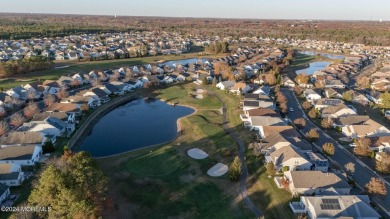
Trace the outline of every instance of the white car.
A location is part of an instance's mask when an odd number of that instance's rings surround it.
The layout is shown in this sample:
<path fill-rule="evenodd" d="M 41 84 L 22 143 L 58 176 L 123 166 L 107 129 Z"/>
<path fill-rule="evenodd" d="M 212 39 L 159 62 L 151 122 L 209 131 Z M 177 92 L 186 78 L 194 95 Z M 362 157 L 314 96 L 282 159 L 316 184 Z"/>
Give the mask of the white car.
<path fill-rule="evenodd" d="M 290 112 L 294 112 L 294 110 L 291 106 L 289 110 Z"/>
<path fill-rule="evenodd" d="M 350 147 L 356 147 L 356 144 L 354 143 L 349 144 Z"/>

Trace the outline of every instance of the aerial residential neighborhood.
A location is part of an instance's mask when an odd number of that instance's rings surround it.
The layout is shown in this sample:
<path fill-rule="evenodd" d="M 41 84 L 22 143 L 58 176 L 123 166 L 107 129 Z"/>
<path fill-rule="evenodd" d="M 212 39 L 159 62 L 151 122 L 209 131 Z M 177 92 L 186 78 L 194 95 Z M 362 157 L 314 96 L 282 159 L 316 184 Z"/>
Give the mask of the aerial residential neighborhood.
<path fill-rule="evenodd" d="M 16 0 L 2 4 L 0 17 L 0 218 L 269 218 L 273 219 L 366 218 L 390 218 L 390 44 L 388 3 L 361 5 L 330 0 L 326 3 L 300 2 L 233 2 L 229 0 L 223 4 L 214 2 L 191 1 L 181 4 L 168 0 L 160 2 L 106 2 L 98 0 L 93 4 L 71 0 L 67 3 L 49 4 L 41 0 L 32 3 Z"/>

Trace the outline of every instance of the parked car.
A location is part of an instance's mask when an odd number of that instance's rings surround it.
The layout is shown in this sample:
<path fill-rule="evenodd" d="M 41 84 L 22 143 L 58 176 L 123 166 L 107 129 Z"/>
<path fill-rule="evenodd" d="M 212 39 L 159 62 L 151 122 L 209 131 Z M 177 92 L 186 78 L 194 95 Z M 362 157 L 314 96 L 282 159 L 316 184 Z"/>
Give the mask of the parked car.
<path fill-rule="evenodd" d="M 291 106 L 289 110 L 290 112 L 294 112 L 294 110 Z"/>
<path fill-rule="evenodd" d="M 356 147 L 356 144 L 354 143 L 349 144 L 350 147 Z"/>

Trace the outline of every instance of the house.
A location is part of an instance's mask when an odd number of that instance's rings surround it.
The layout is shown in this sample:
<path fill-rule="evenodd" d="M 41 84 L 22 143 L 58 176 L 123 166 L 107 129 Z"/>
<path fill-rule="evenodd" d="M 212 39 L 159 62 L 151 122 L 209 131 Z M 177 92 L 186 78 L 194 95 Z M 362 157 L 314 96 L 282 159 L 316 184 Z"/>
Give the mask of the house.
<path fill-rule="evenodd" d="M 61 76 L 57 81 L 57 82 L 60 86 L 68 88 L 69 87 L 73 85 L 74 85 L 74 79 L 70 77 L 66 76 Z"/>
<path fill-rule="evenodd" d="M 372 90 L 381 91 L 387 91 L 390 87 L 390 81 L 384 78 L 380 78 L 382 79 L 374 79 L 371 83 L 371 88 Z"/>
<path fill-rule="evenodd" d="M 339 104 L 344 103 L 344 101 L 339 99 L 322 98 L 321 99 L 314 101 L 314 106 L 316 110 L 321 110 L 329 106 L 335 106 Z"/>
<path fill-rule="evenodd" d="M 310 170 L 310 169 L 312 165 L 304 156 L 300 150 L 290 146 L 286 146 L 274 151 L 270 155 L 265 157 L 266 161 L 268 162 L 272 162 L 277 170 L 279 171 L 306 170 Z"/>
<path fill-rule="evenodd" d="M 370 119 L 369 116 L 363 115 L 348 115 L 350 116 L 345 116 L 338 118 L 334 120 L 334 126 L 344 127 L 349 125 L 353 125 L 362 124 Z"/>
<path fill-rule="evenodd" d="M 294 135 L 294 133 L 297 133 L 294 127 L 286 125 L 287 126 L 263 126 L 262 129 L 264 136 L 260 136 L 263 138 L 265 138 L 275 133 L 278 133 L 286 135 Z"/>
<path fill-rule="evenodd" d="M 12 163 L 18 164 L 24 166 L 31 166 L 35 164 L 35 163 L 39 161 L 42 155 L 42 147 L 34 146 L 8 146 L 10 147 L 1 148 L 0 151 L 0 164 L 14 164 Z"/>
<path fill-rule="evenodd" d="M 337 98 L 342 99 L 342 95 L 344 91 L 344 88 L 343 90 L 331 88 L 326 88 L 324 92 L 326 97 L 329 98 Z"/>
<path fill-rule="evenodd" d="M 381 100 L 382 93 L 376 91 L 372 91 L 368 93 L 367 92 L 366 96 L 368 99 L 376 104 L 381 104 L 382 102 L 382 98 Z"/>
<path fill-rule="evenodd" d="M 364 106 L 368 105 L 370 101 L 369 100 L 367 97 L 360 93 L 356 92 L 355 91 L 353 97 L 352 102 L 354 103 L 358 103 Z"/>
<path fill-rule="evenodd" d="M 186 77 L 181 74 L 177 73 L 173 73 L 169 75 L 173 80 L 174 81 L 178 82 L 182 82 L 186 80 Z"/>
<path fill-rule="evenodd" d="M 274 110 L 267 108 L 255 108 L 257 109 L 252 109 L 245 112 L 245 114 L 241 114 L 240 117 L 242 121 L 248 121 L 249 118 L 255 116 L 262 116 L 275 117 L 279 117 L 279 116 Z"/>
<path fill-rule="evenodd" d="M 45 86 L 45 91 L 42 93 L 47 94 L 53 94 L 53 95 L 57 94 L 60 89 L 61 89 L 61 86 L 57 81 L 47 80 L 43 83 L 44 88 Z"/>
<path fill-rule="evenodd" d="M 11 100 L 12 100 L 12 96 L 11 98 L 7 93 L 3 92 L 0 92 L 0 107 L 12 107 Z"/>
<path fill-rule="evenodd" d="M 382 158 L 383 160 L 386 156 L 389 157 L 390 157 L 390 153 L 388 152 L 379 152 L 375 154 L 375 159 L 378 161 L 382 161 Z"/>
<path fill-rule="evenodd" d="M 102 90 L 108 95 L 112 94 L 117 95 L 122 95 L 124 94 L 124 90 L 123 90 L 116 86 L 108 83 L 104 84 L 104 86 L 98 88 Z"/>
<path fill-rule="evenodd" d="M 270 87 L 268 86 L 263 86 L 257 89 L 258 90 L 253 91 L 253 94 L 266 95 L 268 96 L 270 93 Z"/>
<path fill-rule="evenodd" d="M 319 171 L 303 171 L 290 171 L 284 172 L 284 177 L 289 183 L 289 188 L 293 196 L 304 195 L 314 195 L 312 194 L 321 195 L 350 195 L 351 186 L 345 181 L 334 173 L 326 173 Z"/>
<path fill-rule="evenodd" d="M 2 183 L 8 186 L 17 186 L 21 185 L 24 179 L 24 174 L 21 169 L 21 165 L 14 163 L 4 163 L 0 164 L 0 183 Z"/>
<path fill-rule="evenodd" d="M 311 102 L 314 102 L 312 101 L 318 100 L 322 98 L 321 95 L 318 94 L 318 93 L 311 89 L 306 89 L 303 93 L 306 99 L 307 100 Z"/>
<path fill-rule="evenodd" d="M 236 82 L 234 81 L 221 81 L 223 82 L 219 82 L 216 86 L 218 88 L 222 90 L 228 90 L 232 89 Z"/>
<path fill-rule="evenodd" d="M 7 135 L 0 137 L 0 145 L 1 147 L 14 146 L 26 145 L 41 146 L 48 140 L 48 138 L 41 134 L 36 132 L 26 132 L 15 131 L 11 132 Z"/>
<path fill-rule="evenodd" d="M 378 136 L 376 137 L 369 137 L 371 141 L 371 145 L 369 146 L 370 150 L 377 152 L 390 152 L 390 136 Z"/>
<path fill-rule="evenodd" d="M 315 153 L 311 151 L 308 151 L 304 152 L 305 157 L 312 163 L 311 171 L 312 170 L 326 172 L 328 172 L 329 168 L 329 164 L 328 160 L 318 153 Z M 300 148 L 301 150 L 302 152 L 302 148 Z"/>
<path fill-rule="evenodd" d="M 106 92 L 99 88 L 91 88 L 93 89 L 89 90 L 83 94 L 84 98 L 86 96 L 90 96 L 94 98 L 96 100 L 102 102 L 100 103 L 105 103 L 109 101 L 111 99 L 108 96 L 108 94 Z"/>
<path fill-rule="evenodd" d="M 42 97 L 43 94 L 45 90 L 45 88 L 42 84 L 41 82 L 37 81 L 38 82 L 29 83 L 23 86 L 23 88 L 27 90 L 27 96 L 29 92 L 32 93 L 36 94 L 35 95 L 34 99 L 38 99 L 38 98 Z"/>
<path fill-rule="evenodd" d="M 283 86 L 293 88 L 296 86 L 295 82 L 292 80 L 287 76 L 283 76 L 282 81 Z"/>
<path fill-rule="evenodd" d="M 371 137 L 386 136 L 390 135 L 390 131 L 387 128 L 371 119 L 369 119 L 361 124 L 357 124 L 347 125 L 343 127 L 342 128 L 342 132 L 345 136 L 350 138 L 353 139 L 359 137 Z"/>
<path fill-rule="evenodd" d="M 339 196 L 301 196 L 300 202 L 294 202 L 290 203 L 290 207 L 295 214 L 299 213 L 302 214 L 304 213 L 308 215 L 308 218 L 313 219 L 338 218 L 348 218 L 371 219 L 378 219 L 382 216 L 376 212 L 374 208 L 370 204 L 370 198 L 366 195 L 341 195 Z"/>
<path fill-rule="evenodd" d="M 75 114 L 75 116 L 80 115 L 81 111 L 77 104 L 71 103 L 53 103 L 48 107 L 46 108 L 46 112 L 64 112 L 68 114 Z"/>
<path fill-rule="evenodd" d="M 334 106 L 332 105 L 324 108 L 321 113 L 321 117 L 324 118 L 337 118 L 345 116 L 353 115 L 357 115 L 357 114 L 354 110 L 342 103 L 341 103 Z"/>
<path fill-rule="evenodd" d="M 22 100 L 26 100 L 27 98 L 27 91 L 24 87 L 20 86 L 15 86 L 17 87 L 14 87 L 4 92 L 8 95 L 13 98 Z"/>
<path fill-rule="evenodd" d="M 324 87 L 327 88 L 337 88 L 342 89 L 340 88 L 344 88 L 347 86 L 342 82 L 340 81 L 342 80 L 337 80 L 333 79 L 335 80 L 325 80 L 325 84 Z"/>
<path fill-rule="evenodd" d="M 0 183 L 0 204 L 4 202 L 6 199 L 7 201 L 9 194 L 10 196 L 10 191 L 9 186 L 6 185 L 2 183 Z"/>
<path fill-rule="evenodd" d="M 249 85 L 248 85 L 242 82 L 237 82 L 239 83 L 235 83 L 232 89 L 230 89 L 230 92 L 235 93 L 239 95 L 240 94 L 245 94 L 252 89 L 251 88 Z"/>
<path fill-rule="evenodd" d="M 31 120 L 32 121 L 43 121 L 47 118 L 50 117 L 54 117 L 59 119 L 69 124 L 75 123 L 75 114 L 68 114 L 64 112 L 41 112 L 43 113 L 39 113 L 35 114 Z"/>
<path fill-rule="evenodd" d="M 19 131 L 38 132 L 45 136 L 54 136 L 52 137 L 55 142 L 55 137 L 69 135 L 74 131 L 74 124 L 71 124 L 68 128 L 68 124 L 61 120 L 55 117 L 49 117 L 42 121 L 30 121 L 29 123 L 25 123 L 19 128 L 18 129 Z"/>
<path fill-rule="evenodd" d="M 85 105 L 91 108 L 96 108 L 94 107 L 100 106 L 100 101 L 96 101 L 92 96 L 88 96 L 74 95 L 75 96 L 70 96 L 66 98 L 61 99 L 60 103 L 71 103 L 76 104 L 78 108 L 80 108 L 84 105 Z"/>

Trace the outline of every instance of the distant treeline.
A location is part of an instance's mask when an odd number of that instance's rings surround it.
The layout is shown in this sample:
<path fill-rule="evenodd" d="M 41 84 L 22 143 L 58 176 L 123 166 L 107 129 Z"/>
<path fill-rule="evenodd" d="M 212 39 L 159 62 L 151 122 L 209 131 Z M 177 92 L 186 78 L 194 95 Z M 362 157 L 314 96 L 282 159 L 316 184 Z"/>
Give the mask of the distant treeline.
<path fill-rule="evenodd" d="M 5 38 L 28 38 L 38 36 L 61 36 L 73 34 L 88 33 L 113 32 L 117 32 L 133 30 L 140 30 L 155 31 L 159 35 L 162 31 L 171 32 L 178 32 L 190 36 L 207 36 L 232 37 L 235 39 L 242 37 L 266 37 L 322 40 L 361 43 L 368 45 L 374 45 L 385 46 L 390 45 L 390 32 L 388 29 L 390 22 L 368 21 L 325 21 L 285 20 L 227 19 L 193 18 L 172 18 L 150 17 L 101 16 L 79 15 L 70 15 L 4 14 L 0 14 L 0 37 Z"/>
<path fill-rule="evenodd" d="M 0 62 L 0 78 L 9 77 L 17 74 L 21 74 L 36 71 L 42 70 L 49 69 L 53 63 L 50 59 L 44 56 L 33 56 L 15 61 L 16 60 L 10 60 L 4 63 Z"/>

